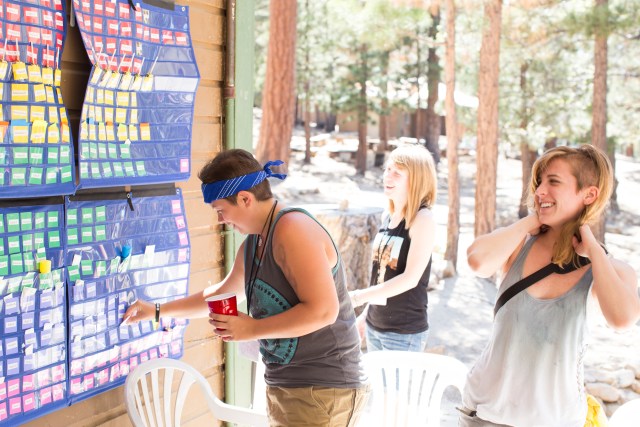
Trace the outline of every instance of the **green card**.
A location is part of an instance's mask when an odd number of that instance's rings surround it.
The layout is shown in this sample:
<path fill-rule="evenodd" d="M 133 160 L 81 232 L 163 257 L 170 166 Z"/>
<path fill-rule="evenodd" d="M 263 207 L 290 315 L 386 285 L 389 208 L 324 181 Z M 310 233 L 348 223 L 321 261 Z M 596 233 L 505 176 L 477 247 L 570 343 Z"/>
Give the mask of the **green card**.
<path fill-rule="evenodd" d="M 7 222 L 7 230 L 9 233 L 18 232 L 20 231 L 20 218 L 19 213 L 8 213 L 10 214 L 6 214 Z"/>
<path fill-rule="evenodd" d="M 3 234 L 5 229 L 4 222 L 4 214 L 0 213 L 0 234 Z"/>
<path fill-rule="evenodd" d="M 40 232 L 34 234 L 34 246 L 36 250 L 41 249 L 39 248 L 44 248 L 45 241 L 44 238 L 44 233 Z"/>
<path fill-rule="evenodd" d="M 97 223 L 106 221 L 106 207 L 104 206 L 99 206 L 95 208 L 95 222 Z"/>
<path fill-rule="evenodd" d="M 67 267 L 68 276 L 71 281 L 75 281 L 79 279 L 80 277 L 79 265 L 72 265 Z"/>
<path fill-rule="evenodd" d="M 60 163 L 63 164 L 69 164 L 70 162 L 70 151 L 69 146 L 64 145 L 60 147 Z"/>
<path fill-rule="evenodd" d="M 103 162 L 102 165 L 102 177 L 107 178 L 109 178 L 113 176 L 111 165 L 109 162 Z"/>
<path fill-rule="evenodd" d="M 87 143 L 83 143 L 80 147 L 80 158 L 84 160 L 85 160 L 92 158 L 90 156 L 89 144 Z"/>
<path fill-rule="evenodd" d="M 23 260 L 24 270 L 27 271 L 35 271 L 36 269 L 36 264 L 33 256 L 33 252 L 27 252 L 23 253 Z"/>
<path fill-rule="evenodd" d="M 47 147 L 47 163 L 50 164 L 58 164 L 59 158 L 59 148 L 57 147 Z"/>
<path fill-rule="evenodd" d="M 0 236 L 0 255 L 5 255 L 5 242 L 4 237 Z M 1 295 L 1 291 L 0 293 Z"/>
<path fill-rule="evenodd" d="M 133 162 L 124 162 L 124 164 L 123 164 L 126 176 L 133 177 L 135 176 L 134 165 L 133 167 Z"/>
<path fill-rule="evenodd" d="M 54 168 L 47 168 L 46 171 L 46 176 L 45 181 L 46 179 L 46 184 L 56 184 L 58 180 L 58 168 L 56 167 Z"/>
<path fill-rule="evenodd" d="M 30 185 L 38 185 L 42 184 L 43 178 L 43 168 L 39 167 L 31 167 L 29 173 L 29 181 L 28 181 Z"/>
<path fill-rule="evenodd" d="M 91 177 L 95 179 L 100 178 L 102 177 L 100 169 L 100 163 L 96 162 L 91 162 L 90 167 L 90 172 Z"/>
<path fill-rule="evenodd" d="M 109 270 L 109 274 L 115 274 L 118 272 L 119 260 L 120 258 L 118 257 L 110 260 Z"/>
<path fill-rule="evenodd" d="M 84 243 L 89 243 L 93 241 L 93 228 L 91 227 L 82 227 L 81 232 L 81 242 Z"/>
<path fill-rule="evenodd" d="M 131 158 L 130 147 L 130 145 L 128 144 L 122 144 L 118 147 L 120 147 L 120 158 L 124 159 L 128 159 Z"/>
<path fill-rule="evenodd" d="M 11 171 L 11 185 L 25 185 L 26 183 L 26 168 L 12 168 Z"/>
<path fill-rule="evenodd" d="M 106 261 L 102 260 L 96 262 L 96 272 L 98 277 L 102 277 L 106 275 Z"/>
<path fill-rule="evenodd" d="M 113 143 L 109 143 L 108 146 L 108 157 L 111 159 L 117 159 L 118 157 L 117 149 L 117 145 Z"/>
<path fill-rule="evenodd" d="M 81 272 L 82 276 L 93 275 L 93 262 L 90 260 L 82 260 L 80 263 Z"/>
<path fill-rule="evenodd" d="M 96 241 L 102 241 L 106 240 L 106 226 L 104 225 L 100 225 L 95 227 Z"/>
<path fill-rule="evenodd" d="M 135 162 L 137 174 L 139 176 L 146 176 L 146 173 L 144 161 L 138 161 L 136 162 Z"/>
<path fill-rule="evenodd" d="M 18 253 L 16 254 L 11 254 L 10 257 L 10 267 L 11 275 L 20 274 L 24 272 L 24 269 L 22 253 Z"/>
<path fill-rule="evenodd" d="M 78 243 L 78 229 L 76 228 L 68 228 L 67 235 L 67 245 L 71 246 L 72 245 L 77 245 Z"/>
<path fill-rule="evenodd" d="M 47 227 L 50 228 L 58 228 L 59 226 L 59 213 L 56 211 L 51 211 L 47 212 Z"/>
<path fill-rule="evenodd" d="M 78 223 L 78 214 L 77 209 L 73 208 L 67 210 L 67 225 L 77 225 Z"/>
<path fill-rule="evenodd" d="M 19 234 L 14 236 L 8 236 L 7 240 L 8 252 L 10 254 L 20 253 L 21 252 L 20 243 L 20 238 Z"/>
<path fill-rule="evenodd" d="M 98 147 L 97 143 L 89 143 L 89 153 L 90 159 L 97 159 L 98 157 Z"/>
<path fill-rule="evenodd" d="M 48 234 L 48 244 L 49 248 L 56 248 L 60 247 L 60 235 L 59 231 L 55 230 L 56 231 L 49 231 Z"/>
<path fill-rule="evenodd" d="M 6 149 L 5 147 L 0 147 L 0 165 L 4 165 L 8 164 L 7 160 Z"/>
<path fill-rule="evenodd" d="M 12 147 L 13 160 L 13 164 L 20 165 L 24 165 L 29 163 L 29 152 L 27 147 L 14 147 L 13 149 Z"/>
<path fill-rule="evenodd" d="M 116 162 L 114 163 L 113 164 L 113 169 L 115 177 L 122 177 L 124 176 L 122 163 Z"/>
<path fill-rule="evenodd" d="M 45 227 L 45 221 L 46 217 L 45 212 L 36 212 L 35 214 L 35 218 L 34 222 L 35 226 L 35 229 L 44 229 Z"/>
<path fill-rule="evenodd" d="M 81 213 L 81 222 L 84 224 L 93 224 L 94 222 L 94 213 L 93 208 L 89 207 L 90 208 L 82 208 Z"/>
<path fill-rule="evenodd" d="M 0 276 L 5 276 L 9 274 L 9 256 L 7 255 L 1 255 L 0 258 Z"/>
<path fill-rule="evenodd" d="M 98 145 L 97 143 L 98 149 L 98 158 L 101 159 L 106 159 L 108 158 L 107 153 L 107 144 L 103 143 L 99 143 Z"/>
<path fill-rule="evenodd" d="M 43 163 L 43 155 L 44 151 L 43 148 L 39 147 L 30 147 L 29 150 L 29 163 L 33 165 L 38 165 Z"/>
<path fill-rule="evenodd" d="M 61 182 L 63 183 L 70 182 L 74 179 L 71 172 L 72 170 L 71 166 L 64 166 L 60 168 L 61 174 Z"/>
<path fill-rule="evenodd" d="M 22 251 L 24 252 L 28 252 L 33 251 L 33 235 L 29 233 L 22 235 Z"/>
<path fill-rule="evenodd" d="M 83 160 L 80 164 L 80 177 L 84 179 L 90 178 L 89 177 L 89 166 L 88 162 L 84 161 Z"/>
<path fill-rule="evenodd" d="M 31 212 L 23 212 L 21 213 L 20 214 L 20 221 L 21 231 L 28 231 L 33 229 L 33 225 L 32 214 Z"/>

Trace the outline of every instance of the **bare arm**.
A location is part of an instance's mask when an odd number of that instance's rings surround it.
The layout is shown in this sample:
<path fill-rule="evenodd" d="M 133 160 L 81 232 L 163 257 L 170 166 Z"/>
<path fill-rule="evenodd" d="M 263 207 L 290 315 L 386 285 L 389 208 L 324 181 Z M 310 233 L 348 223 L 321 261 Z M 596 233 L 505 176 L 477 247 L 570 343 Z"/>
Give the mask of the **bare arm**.
<path fill-rule="evenodd" d="M 272 339 L 298 337 L 311 333 L 335 322 L 339 309 L 339 303 L 331 270 L 338 258 L 329 236 L 315 221 L 302 213 L 293 212 L 281 217 L 274 231 L 273 248 L 275 259 L 293 288 L 300 302 L 287 311 L 261 319 L 254 319 L 244 315 L 236 317 L 210 314 L 211 322 L 217 329 L 216 333 L 220 335 L 226 340 Z"/>
<path fill-rule="evenodd" d="M 536 213 L 525 217 L 506 227 L 499 228 L 490 233 L 477 237 L 467 251 L 468 264 L 475 274 L 481 277 L 490 277 L 504 267 L 509 259 L 522 244 L 527 234 L 535 234 L 541 225 Z"/>
<path fill-rule="evenodd" d="M 209 311 L 205 299 L 212 295 L 224 293 L 235 293 L 240 301 L 244 299 L 244 257 L 243 255 L 245 243 L 243 242 L 239 248 L 232 269 L 222 281 L 214 285 L 209 286 L 201 292 L 195 293 L 186 297 L 161 304 L 160 311 L 161 317 L 185 318 L 196 318 L 207 317 Z M 138 300 L 129 307 L 124 315 L 125 323 L 131 323 L 140 321 L 153 319 L 155 316 L 155 305 L 146 301 Z"/>
<path fill-rule="evenodd" d="M 586 256 L 592 261 L 593 283 L 592 291 L 598 302 L 604 316 L 610 326 L 616 329 L 625 329 L 634 325 L 640 318 L 640 298 L 638 294 L 637 276 L 634 270 L 626 263 L 608 257 L 604 250 L 597 242 L 588 225 L 584 225 L 580 227 L 582 242 L 578 242 L 574 236 L 574 247 L 579 255 Z"/>
<path fill-rule="evenodd" d="M 417 286 L 430 260 L 435 243 L 435 235 L 436 225 L 432 212 L 427 209 L 422 209 L 418 213 L 409 231 L 411 242 L 407 258 L 406 268 L 404 272 L 381 284 L 364 289 L 349 292 L 354 306 L 359 306 L 372 300 L 389 298 L 405 292 Z"/>

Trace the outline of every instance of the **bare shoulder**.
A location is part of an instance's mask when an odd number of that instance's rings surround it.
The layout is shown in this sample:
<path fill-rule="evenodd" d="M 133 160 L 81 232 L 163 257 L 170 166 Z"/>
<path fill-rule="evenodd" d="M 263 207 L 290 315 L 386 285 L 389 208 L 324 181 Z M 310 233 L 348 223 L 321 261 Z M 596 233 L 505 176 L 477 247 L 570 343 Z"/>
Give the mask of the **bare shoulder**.
<path fill-rule="evenodd" d="M 296 239 L 296 240 L 317 239 L 322 234 L 326 235 L 323 229 L 316 221 L 316 220 L 303 212 L 297 211 L 293 211 L 282 215 L 278 221 L 274 230 L 274 237 L 281 240 Z"/>

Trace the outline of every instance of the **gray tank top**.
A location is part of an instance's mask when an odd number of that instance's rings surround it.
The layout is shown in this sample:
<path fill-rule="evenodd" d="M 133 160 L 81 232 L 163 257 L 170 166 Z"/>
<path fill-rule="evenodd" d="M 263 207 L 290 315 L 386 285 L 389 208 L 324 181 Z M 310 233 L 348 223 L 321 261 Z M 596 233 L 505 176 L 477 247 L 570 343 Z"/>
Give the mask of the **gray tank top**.
<path fill-rule="evenodd" d="M 333 324 L 301 337 L 260 340 L 260 350 L 265 366 L 265 381 L 269 386 L 290 387 L 302 387 L 317 386 L 337 388 L 360 388 L 367 379 L 360 365 L 361 354 L 359 337 L 355 323 L 355 316 L 346 287 L 344 269 L 340 255 L 334 244 L 339 259 L 332 271 L 340 306 L 337 320 Z M 266 244 L 264 256 L 252 291 L 249 277 L 252 263 L 259 263 L 255 253 L 255 243 L 256 235 L 249 235 L 246 241 L 244 256 L 245 266 L 245 290 L 247 295 L 251 295 L 250 311 L 252 316 L 258 319 L 268 317 L 286 311 L 300 302 L 275 259 L 271 250 L 273 231 L 279 219 L 288 212 L 299 211 L 315 219 L 306 210 L 295 208 L 287 208 L 280 211 L 273 222 Z M 317 262 L 310 258 L 307 262 Z"/>
<path fill-rule="evenodd" d="M 562 296 L 551 299 L 538 299 L 533 297 L 524 289 L 504 305 L 496 315 L 490 340 L 468 376 L 463 396 L 464 407 L 476 410 L 479 418 L 495 423 L 521 427 L 543 426 L 548 427 L 583 427 L 587 411 L 583 374 L 583 357 L 586 347 L 585 340 L 587 303 L 592 281 L 592 272 L 590 267 L 572 288 Z M 531 237 L 524 245 L 500 286 L 499 295 L 522 278 L 523 265 L 536 237 Z"/>

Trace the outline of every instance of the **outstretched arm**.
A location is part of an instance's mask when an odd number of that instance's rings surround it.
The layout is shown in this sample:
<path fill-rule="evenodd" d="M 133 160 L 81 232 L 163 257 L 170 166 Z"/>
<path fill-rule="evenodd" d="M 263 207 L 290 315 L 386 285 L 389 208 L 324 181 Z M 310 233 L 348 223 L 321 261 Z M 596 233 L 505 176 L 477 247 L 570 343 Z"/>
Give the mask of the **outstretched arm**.
<path fill-rule="evenodd" d="M 209 312 L 205 299 L 216 294 L 227 293 L 235 293 L 239 301 L 244 300 L 244 255 L 243 257 L 245 243 L 243 242 L 239 247 L 233 267 L 226 277 L 220 282 L 214 285 L 209 286 L 202 291 L 176 300 L 161 304 L 160 311 L 160 317 L 187 318 L 193 318 L 206 317 Z M 155 318 L 155 304 L 141 300 L 136 300 L 126 311 L 124 317 L 124 324 L 132 323 L 144 320 L 149 320 Z"/>
<path fill-rule="evenodd" d="M 467 256 L 468 264 L 475 274 L 481 277 L 489 277 L 504 268 L 510 258 L 522 244 L 527 234 L 535 234 L 539 229 L 541 224 L 536 213 L 527 216 L 508 226 L 497 229 L 490 233 L 477 237 L 470 247 L 467 250 Z"/>
<path fill-rule="evenodd" d="M 592 262 L 593 282 L 592 291 L 598 302 L 604 316 L 610 326 L 617 329 L 625 329 L 634 325 L 640 318 L 640 298 L 638 294 L 637 274 L 627 263 L 609 258 L 604 250 L 598 243 L 588 225 L 582 225 L 580 229 L 581 243 L 574 237 L 573 243 L 576 251 L 579 255 L 588 257 Z"/>

